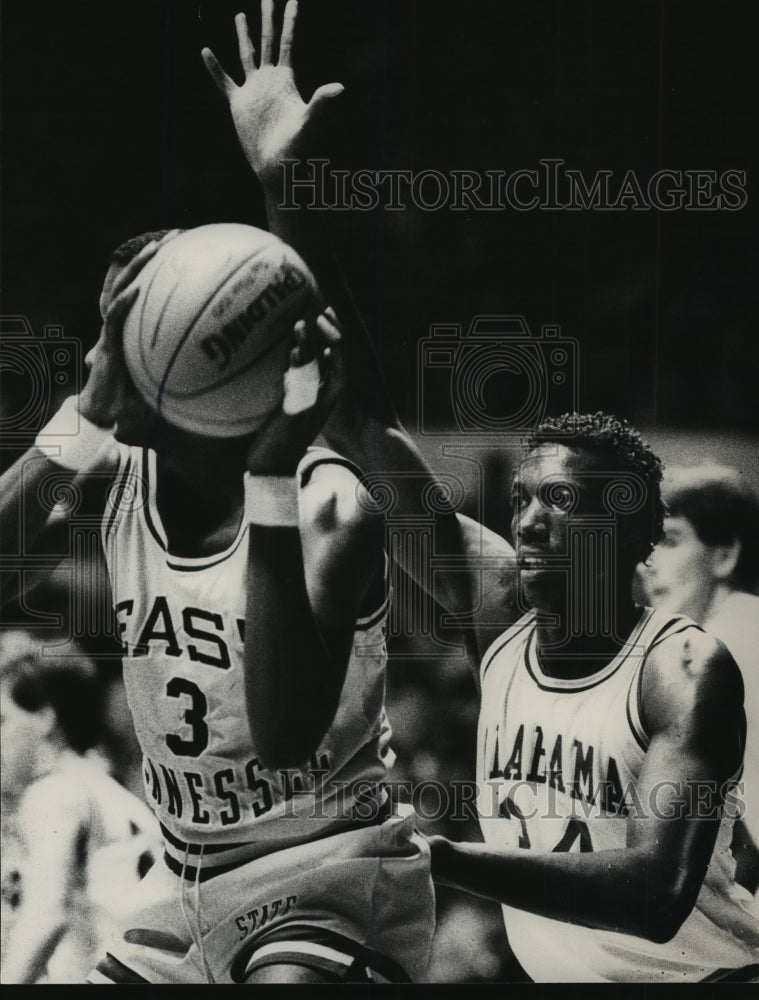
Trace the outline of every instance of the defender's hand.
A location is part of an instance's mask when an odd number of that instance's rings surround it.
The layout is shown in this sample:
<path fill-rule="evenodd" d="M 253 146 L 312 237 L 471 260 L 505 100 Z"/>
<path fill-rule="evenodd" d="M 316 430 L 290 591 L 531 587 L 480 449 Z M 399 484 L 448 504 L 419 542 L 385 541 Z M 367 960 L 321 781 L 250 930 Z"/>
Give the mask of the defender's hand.
<path fill-rule="evenodd" d="M 300 157 L 305 154 L 304 135 L 328 102 L 344 90 L 340 83 L 327 84 L 318 88 L 308 103 L 304 102 L 297 89 L 290 61 L 294 28 L 298 6 L 296 0 L 289 0 L 285 8 L 277 63 L 274 59 L 273 0 L 261 0 L 262 24 L 260 60 L 257 68 L 255 50 L 248 31 L 247 20 L 244 14 L 238 14 L 235 19 L 241 64 L 245 75 L 244 83 L 239 87 L 224 70 L 210 49 L 205 47 L 201 52 L 207 69 L 228 101 L 239 140 L 248 161 L 263 184 L 278 177 L 283 159 Z"/>
<path fill-rule="evenodd" d="M 316 361 L 319 369 L 319 386 L 315 403 L 298 413 L 287 413 L 281 405 L 254 434 L 249 447 L 247 464 L 250 475 L 272 475 L 291 476 L 295 474 L 298 464 L 309 446 L 320 432 L 339 394 L 342 383 L 342 362 L 339 333 L 333 329 L 327 336 L 320 322 L 317 326 L 308 326 L 304 320 L 295 325 L 295 344 L 290 357 L 290 372 Z"/>

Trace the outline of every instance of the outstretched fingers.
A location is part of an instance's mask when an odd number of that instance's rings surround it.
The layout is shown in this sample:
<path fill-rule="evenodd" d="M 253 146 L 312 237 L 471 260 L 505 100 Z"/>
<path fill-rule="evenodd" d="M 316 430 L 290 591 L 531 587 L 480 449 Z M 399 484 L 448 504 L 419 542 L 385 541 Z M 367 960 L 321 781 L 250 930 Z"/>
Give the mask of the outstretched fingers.
<path fill-rule="evenodd" d="M 241 63 L 246 77 L 256 69 L 255 62 L 255 49 L 250 37 L 246 15 L 243 13 L 238 13 L 235 18 L 235 24 L 238 41 L 238 46 Z"/>
<path fill-rule="evenodd" d="M 261 66 L 272 63 L 273 37 L 273 0 L 262 0 L 261 7 Z"/>
<path fill-rule="evenodd" d="M 236 86 L 234 82 L 226 73 L 221 66 L 213 52 L 208 47 L 204 47 L 201 51 L 201 55 L 208 71 L 221 93 L 227 96 L 234 90 Z"/>
<path fill-rule="evenodd" d="M 282 66 L 291 66 L 291 53 L 293 41 L 294 29 L 298 11 L 298 5 L 297 0 L 288 0 L 284 11 L 282 31 L 280 41 L 278 64 Z"/>
<path fill-rule="evenodd" d="M 316 114 L 321 113 L 332 100 L 343 93 L 344 89 L 342 84 L 335 82 L 336 83 L 327 84 L 320 86 L 313 95 L 307 106 L 307 113 L 309 118 Z"/>

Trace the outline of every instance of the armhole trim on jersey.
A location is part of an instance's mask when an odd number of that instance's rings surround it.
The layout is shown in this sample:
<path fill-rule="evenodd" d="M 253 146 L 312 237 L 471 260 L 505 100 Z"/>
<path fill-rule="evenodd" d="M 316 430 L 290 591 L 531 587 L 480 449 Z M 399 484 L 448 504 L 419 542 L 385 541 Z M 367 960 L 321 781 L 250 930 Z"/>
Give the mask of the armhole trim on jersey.
<path fill-rule="evenodd" d="M 122 468 L 121 454 L 119 460 L 119 468 L 112 484 L 108 492 L 108 503 L 111 507 L 104 525 L 103 536 L 107 542 L 121 509 L 121 504 L 132 470 L 132 456 L 128 454 Z"/>
<path fill-rule="evenodd" d="M 348 469 L 356 478 L 357 486 L 361 483 L 363 475 L 360 469 L 350 460 L 326 448 L 314 447 L 308 450 L 299 465 L 297 472 L 299 489 L 303 489 L 308 483 L 315 469 L 322 465 L 335 465 Z M 390 605 L 392 594 L 392 589 L 390 581 L 390 567 L 388 555 L 384 552 L 384 577 L 383 586 L 384 596 L 379 606 L 366 615 L 357 618 L 354 631 L 361 632 L 367 631 L 379 624 L 387 614 Z"/>
<path fill-rule="evenodd" d="M 313 450 L 309 449 L 299 465 L 297 472 L 299 488 L 304 488 L 308 483 L 315 469 L 320 465 L 331 464 L 346 468 L 353 473 L 360 484 L 363 475 L 360 469 L 350 460 L 325 448 L 314 448 Z"/>
<path fill-rule="evenodd" d="M 668 623 L 667 628 L 676 623 L 676 621 L 681 621 L 680 627 L 666 634 L 661 634 L 666 630 L 662 629 L 653 640 L 648 648 L 649 652 L 664 641 L 676 635 L 680 634 L 690 628 L 695 628 L 701 632 L 705 631 L 696 623 L 689 620 L 683 620 L 679 618 L 675 621 Z"/>
<path fill-rule="evenodd" d="M 142 461 L 141 465 L 144 484 L 147 493 L 143 509 L 145 522 L 152 536 L 161 549 L 168 554 L 168 545 L 162 531 L 155 522 L 152 513 L 152 509 L 155 502 L 156 483 L 155 478 L 155 463 L 151 462 L 149 449 L 145 448 L 142 452 Z"/>
<path fill-rule="evenodd" d="M 643 673 L 648 656 L 653 649 L 667 639 L 694 627 L 703 632 L 697 624 L 685 616 L 676 615 L 667 620 L 663 626 L 659 629 L 651 641 L 641 662 L 632 677 L 626 701 L 626 711 L 627 719 L 634 737 L 641 749 L 647 751 L 650 744 L 650 740 L 643 723 Z"/>
<path fill-rule="evenodd" d="M 635 741 L 645 753 L 648 749 L 650 741 L 642 722 L 642 677 L 645 664 L 645 657 L 633 673 L 626 700 L 626 717 Z"/>
<path fill-rule="evenodd" d="M 497 655 L 506 645 L 523 632 L 524 629 L 528 627 L 533 623 L 535 615 L 535 611 L 529 611 L 510 626 L 489 645 L 484 654 L 481 663 L 479 675 L 481 683 L 484 679 L 485 673 Z"/>
<path fill-rule="evenodd" d="M 384 551 L 384 568 L 383 581 L 384 597 L 381 603 L 371 614 L 359 617 L 356 621 L 355 631 L 367 631 L 377 625 L 386 617 L 391 603 L 392 595 L 392 588 L 390 578 L 390 563 L 388 555 Z"/>

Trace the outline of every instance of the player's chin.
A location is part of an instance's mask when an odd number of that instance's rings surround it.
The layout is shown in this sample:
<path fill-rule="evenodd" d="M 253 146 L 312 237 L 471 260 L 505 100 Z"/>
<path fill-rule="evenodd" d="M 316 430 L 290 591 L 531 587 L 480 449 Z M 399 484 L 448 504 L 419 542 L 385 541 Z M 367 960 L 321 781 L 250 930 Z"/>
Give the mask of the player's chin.
<path fill-rule="evenodd" d="M 566 575 L 554 569 L 519 567 L 519 580 L 524 595 L 531 607 L 548 606 L 552 607 L 563 599 L 566 589 Z"/>

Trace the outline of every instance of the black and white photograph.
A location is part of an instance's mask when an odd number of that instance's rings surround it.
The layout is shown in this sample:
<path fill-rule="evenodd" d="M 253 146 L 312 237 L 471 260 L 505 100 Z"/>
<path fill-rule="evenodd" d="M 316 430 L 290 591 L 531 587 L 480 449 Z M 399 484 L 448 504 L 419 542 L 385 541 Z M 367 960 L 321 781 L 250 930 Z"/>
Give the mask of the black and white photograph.
<path fill-rule="evenodd" d="M 759 7 L 751 0 L 535 0 L 137 0 L 127 5 L 4 1 L 0 10 L 0 250 L 0 984 L 287 985 L 504 990 L 503 996 L 583 995 L 597 983 L 635 999 L 680 983 L 743 994 L 759 984 L 759 201 L 757 148 Z"/>

